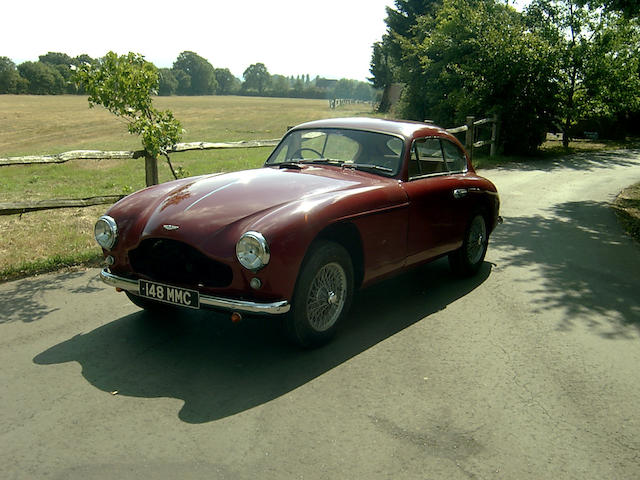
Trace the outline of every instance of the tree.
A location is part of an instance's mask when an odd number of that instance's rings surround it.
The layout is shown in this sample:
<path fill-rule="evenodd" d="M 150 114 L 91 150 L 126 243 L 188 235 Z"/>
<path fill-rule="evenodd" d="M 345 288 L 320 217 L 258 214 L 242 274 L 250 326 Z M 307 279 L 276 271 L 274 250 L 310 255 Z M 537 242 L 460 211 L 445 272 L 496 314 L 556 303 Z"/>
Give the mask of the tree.
<path fill-rule="evenodd" d="M 623 14 L 627 18 L 637 17 L 640 16 L 640 2 L 637 0 L 578 0 L 577 4 L 581 6 L 589 5 L 593 9 L 601 7 L 610 12 L 618 12 Z"/>
<path fill-rule="evenodd" d="M 373 91 L 370 85 L 364 82 L 357 82 L 354 89 L 353 93 L 353 97 L 357 100 L 366 101 L 370 101 L 373 96 Z"/>
<path fill-rule="evenodd" d="M 375 88 L 383 90 L 382 98 L 378 107 L 378 112 L 388 112 L 391 106 L 389 97 L 390 95 L 390 89 L 395 80 L 393 61 L 389 51 L 390 47 L 390 42 L 383 35 L 383 40 L 379 42 L 375 42 L 373 46 L 373 51 L 370 69 L 372 76 L 369 80 Z"/>
<path fill-rule="evenodd" d="M 245 90 L 258 92 L 259 94 L 263 94 L 265 90 L 268 86 L 270 81 L 270 75 L 266 67 L 263 63 L 257 63 L 249 66 L 243 73 L 244 82 L 243 89 Z"/>
<path fill-rule="evenodd" d="M 388 31 L 378 48 L 374 47 L 377 66 L 385 59 L 388 68 L 379 68 L 380 74 L 374 74 L 374 85 L 383 85 L 390 80 L 381 81 L 386 71 L 394 81 L 403 82 L 405 86 L 398 113 L 403 117 L 416 120 L 431 119 L 446 126 L 461 125 L 467 115 L 483 116 L 487 114 L 500 114 L 502 119 L 502 145 L 507 153 L 530 152 L 541 143 L 555 115 L 555 59 L 544 38 L 529 31 L 523 21 L 521 14 L 497 0 L 464 0 L 416 1 L 396 1 L 397 10 L 389 9 L 387 19 Z"/>
<path fill-rule="evenodd" d="M 345 99 L 351 99 L 355 98 L 354 94 L 356 83 L 354 80 L 344 79 L 340 79 L 337 83 L 334 90 L 333 95 L 334 98 Z"/>
<path fill-rule="evenodd" d="M 88 55 L 86 54 L 82 54 L 72 59 L 72 64 L 76 67 L 86 63 L 87 64 L 93 64 L 97 62 L 97 61 Z"/>
<path fill-rule="evenodd" d="M 369 80 L 376 89 L 384 89 L 378 111 L 385 112 L 390 108 L 389 97 L 391 87 L 393 83 L 406 81 L 405 75 L 401 74 L 399 70 L 403 64 L 407 70 L 419 71 L 420 65 L 409 66 L 405 63 L 411 60 L 404 57 L 404 45 L 416 35 L 414 29 L 418 18 L 425 15 L 435 15 L 435 11 L 442 4 L 441 0 L 395 0 L 395 8 L 386 7 L 387 15 L 385 21 L 388 27 L 387 34 L 383 35 L 382 40 L 373 44 L 373 51 L 370 69 L 372 76 Z"/>
<path fill-rule="evenodd" d="M 218 86 L 218 93 L 224 95 L 228 95 L 236 92 L 240 88 L 240 83 L 238 79 L 232 74 L 228 68 L 215 68 L 214 72 Z"/>
<path fill-rule="evenodd" d="M 49 52 L 45 55 L 39 55 L 39 61 L 50 65 L 61 65 L 70 66 L 73 62 L 72 58 L 68 55 L 64 53 L 56 52 Z"/>
<path fill-rule="evenodd" d="M 638 118 L 640 111 L 640 29 L 637 22 L 633 22 L 617 14 L 605 15 L 600 28 L 594 32 L 591 41 L 590 54 L 584 64 L 584 95 L 578 99 L 579 107 L 579 121 L 583 122 L 588 130 L 597 130 L 605 138 L 623 138 L 627 134 L 638 134 L 640 125 L 631 118 Z"/>
<path fill-rule="evenodd" d="M 39 55 L 39 61 L 52 67 L 55 68 L 64 80 L 64 92 L 73 94 L 78 92 L 75 84 L 72 80 L 73 72 L 71 68 L 74 64 L 74 60 L 67 54 L 58 52 L 49 52 L 45 55 Z"/>
<path fill-rule="evenodd" d="M 597 121 L 606 130 L 615 131 L 624 136 L 625 128 L 612 128 L 619 118 L 639 110 L 640 100 L 640 83 L 638 58 L 640 54 L 640 35 L 637 24 L 623 18 L 621 14 L 601 9 L 590 9 L 586 6 L 581 6 L 574 0 L 534 0 L 526 10 L 529 27 L 545 36 L 558 59 L 557 70 L 560 114 L 563 125 L 563 144 L 566 148 L 576 128 L 580 123 Z"/>
<path fill-rule="evenodd" d="M 14 62 L 7 57 L 0 57 L 0 94 L 13 94 L 18 93 L 17 90 L 18 82 L 20 77 Z"/>
<path fill-rule="evenodd" d="M 271 77 L 271 91 L 270 89 L 272 95 L 278 97 L 287 97 L 289 94 L 289 80 L 285 76 L 276 74 Z"/>
<path fill-rule="evenodd" d="M 159 111 L 153 107 L 151 96 L 158 88 L 158 71 L 152 63 L 146 61 L 143 56 L 135 53 L 119 56 L 113 52 L 110 52 L 95 65 L 83 64 L 77 70 L 75 79 L 88 91 L 90 107 L 101 105 L 118 117 L 125 119 L 130 133 L 140 135 L 146 158 L 153 159 L 153 165 L 158 155 L 163 154 L 166 158 L 175 177 L 176 176 L 166 151 L 181 139 L 181 125 L 170 110 Z M 154 180 L 147 178 L 147 183 L 157 183 L 157 169 Z"/>
<path fill-rule="evenodd" d="M 193 52 L 189 51 L 183 51 L 177 58 L 173 65 L 173 70 L 180 70 L 187 74 L 190 78 L 190 87 L 188 90 L 188 95 L 210 95 L 215 94 L 218 86 L 213 66 L 207 60 Z"/>
<path fill-rule="evenodd" d="M 158 95 L 163 96 L 170 96 L 175 94 L 178 88 L 179 83 L 174 74 L 173 70 L 166 68 L 161 68 L 158 72 L 159 80 Z"/>
<path fill-rule="evenodd" d="M 64 92 L 65 83 L 64 79 L 58 70 L 54 67 L 41 62 L 24 62 L 17 67 L 21 77 L 28 81 L 27 93 L 38 95 L 59 94 Z"/>
<path fill-rule="evenodd" d="M 191 95 L 192 90 L 191 89 L 191 76 L 181 69 L 177 69 L 173 68 L 172 71 L 178 83 L 177 85 L 176 92 L 179 95 Z"/>

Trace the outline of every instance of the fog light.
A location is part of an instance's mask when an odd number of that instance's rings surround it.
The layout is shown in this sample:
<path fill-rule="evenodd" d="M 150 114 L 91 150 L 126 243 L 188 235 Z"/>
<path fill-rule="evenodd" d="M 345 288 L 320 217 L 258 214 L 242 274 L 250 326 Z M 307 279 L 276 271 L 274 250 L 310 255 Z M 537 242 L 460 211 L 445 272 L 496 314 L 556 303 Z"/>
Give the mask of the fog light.
<path fill-rule="evenodd" d="M 105 258 L 105 263 L 107 266 L 111 266 L 115 263 L 115 259 L 113 256 L 109 255 Z"/>
<path fill-rule="evenodd" d="M 259 289 L 262 287 L 262 283 L 260 279 L 255 277 L 250 280 L 250 286 L 254 289 Z"/>

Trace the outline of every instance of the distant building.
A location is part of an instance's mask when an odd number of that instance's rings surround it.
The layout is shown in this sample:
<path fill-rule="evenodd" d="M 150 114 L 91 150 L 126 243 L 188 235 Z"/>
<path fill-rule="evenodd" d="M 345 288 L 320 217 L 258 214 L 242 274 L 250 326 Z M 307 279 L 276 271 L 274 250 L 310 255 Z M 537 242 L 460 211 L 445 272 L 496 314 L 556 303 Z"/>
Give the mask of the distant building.
<path fill-rule="evenodd" d="M 328 79 L 322 78 L 318 78 L 316 81 L 316 87 L 322 89 L 333 90 L 336 86 L 338 82 L 338 80 Z"/>

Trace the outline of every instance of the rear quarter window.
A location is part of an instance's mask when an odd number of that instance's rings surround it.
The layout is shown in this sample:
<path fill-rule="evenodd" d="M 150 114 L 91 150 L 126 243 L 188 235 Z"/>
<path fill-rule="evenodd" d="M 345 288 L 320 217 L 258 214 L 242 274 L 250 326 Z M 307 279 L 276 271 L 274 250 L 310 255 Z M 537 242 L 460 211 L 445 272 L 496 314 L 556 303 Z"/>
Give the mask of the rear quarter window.
<path fill-rule="evenodd" d="M 448 170 L 453 172 L 457 172 L 466 171 L 467 167 L 466 157 L 464 153 L 458 146 L 451 142 L 445 139 L 441 139 L 445 162 Z"/>

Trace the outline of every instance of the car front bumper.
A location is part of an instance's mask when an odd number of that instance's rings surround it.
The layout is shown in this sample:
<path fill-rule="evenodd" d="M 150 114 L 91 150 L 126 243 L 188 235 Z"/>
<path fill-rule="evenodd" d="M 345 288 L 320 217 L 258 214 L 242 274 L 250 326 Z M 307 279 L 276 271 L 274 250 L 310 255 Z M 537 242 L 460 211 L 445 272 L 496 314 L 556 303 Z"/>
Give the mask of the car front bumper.
<path fill-rule="evenodd" d="M 240 300 L 231 299 L 200 294 L 200 305 L 211 308 L 226 310 L 234 312 L 252 314 L 270 314 L 274 315 L 287 313 L 290 309 L 290 305 L 288 301 L 284 300 L 270 303 L 263 303 Z M 139 294 L 139 285 L 137 281 L 115 275 L 110 272 L 107 267 L 100 271 L 100 279 L 106 284 L 115 288 L 128 291 L 134 294 Z"/>

